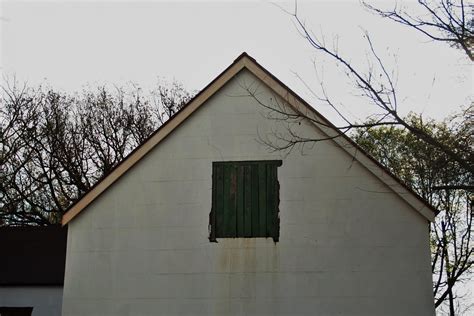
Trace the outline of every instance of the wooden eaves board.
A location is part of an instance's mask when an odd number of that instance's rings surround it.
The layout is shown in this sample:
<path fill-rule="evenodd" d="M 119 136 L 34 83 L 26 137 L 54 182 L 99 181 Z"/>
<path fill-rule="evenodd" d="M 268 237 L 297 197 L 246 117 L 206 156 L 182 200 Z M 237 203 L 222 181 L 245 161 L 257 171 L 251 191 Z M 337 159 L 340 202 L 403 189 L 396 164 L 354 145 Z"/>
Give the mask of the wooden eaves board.
<path fill-rule="evenodd" d="M 429 221 L 433 221 L 437 212 L 432 206 L 407 187 L 397 178 L 378 162 L 370 156 L 348 137 L 338 131 L 336 127 L 332 124 L 301 98 L 248 55 L 244 52 L 226 69 L 170 119 L 153 133 L 152 135 L 133 151 L 120 163 L 99 181 L 95 185 L 67 210 L 62 219 L 62 225 L 66 225 L 106 190 L 126 172 L 184 121 L 241 70 L 245 68 L 262 81 L 277 95 L 289 104 L 295 111 L 312 117 L 324 123 L 327 127 L 313 124 L 315 128 L 330 137 L 339 136 L 333 140 L 360 163 L 386 184 L 404 200 Z"/>

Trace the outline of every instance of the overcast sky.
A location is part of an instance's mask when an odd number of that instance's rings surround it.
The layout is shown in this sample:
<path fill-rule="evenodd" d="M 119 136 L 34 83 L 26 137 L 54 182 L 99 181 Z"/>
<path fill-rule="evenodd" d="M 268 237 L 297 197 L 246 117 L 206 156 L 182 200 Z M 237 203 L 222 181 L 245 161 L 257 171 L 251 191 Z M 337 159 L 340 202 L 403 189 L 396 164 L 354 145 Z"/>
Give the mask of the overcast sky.
<path fill-rule="evenodd" d="M 331 62 L 313 50 L 298 33 L 291 18 L 277 6 L 267 1 L 239 2 L 173 2 L 153 1 L 143 2 L 107 1 L 103 2 L 81 1 L 31 2 L 3 1 L 1 17 L 1 65 L 3 74 L 34 85 L 47 81 L 53 87 L 68 91 L 79 91 L 87 84 L 125 84 L 132 81 L 147 89 L 156 83 L 158 77 L 182 82 L 188 90 L 200 90 L 232 62 L 244 50 L 329 118 L 336 119 L 327 106 L 316 101 L 295 74 L 299 76 L 313 88 L 318 88 L 313 64 L 314 60 L 331 96 L 342 103 L 354 117 L 362 119 L 372 111 L 368 104 L 353 99 L 353 91 Z M 366 67 L 367 44 L 362 37 L 364 28 L 369 32 L 375 45 L 389 69 L 396 69 L 398 76 L 399 109 L 401 113 L 413 111 L 439 119 L 467 104 L 472 93 L 472 70 L 470 63 L 462 52 L 441 43 L 434 43 L 417 33 L 367 12 L 355 1 L 299 1 L 299 14 L 316 34 L 324 34 L 326 41 L 332 43 L 336 37 L 340 53 L 360 67 Z M 283 8 L 293 10 L 292 2 L 278 2 Z"/>

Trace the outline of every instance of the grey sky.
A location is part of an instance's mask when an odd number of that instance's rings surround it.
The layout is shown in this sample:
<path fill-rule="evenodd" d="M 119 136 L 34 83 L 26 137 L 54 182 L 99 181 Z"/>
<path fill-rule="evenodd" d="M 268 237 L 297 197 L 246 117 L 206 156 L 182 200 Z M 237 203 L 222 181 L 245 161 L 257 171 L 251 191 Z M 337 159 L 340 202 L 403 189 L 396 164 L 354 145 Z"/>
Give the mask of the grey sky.
<path fill-rule="evenodd" d="M 333 64 L 311 49 L 298 33 L 289 16 L 276 6 L 266 1 L 242 2 L 164 2 L 160 1 L 138 2 L 90 1 L 22 2 L 2 1 L 1 63 L 3 73 L 9 76 L 15 75 L 21 81 L 27 80 L 31 84 L 38 84 L 45 80 L 54 87 L 69 91 L 78 91 L 86 84 L 123 84 L 131 81 L 147 88 L 157 82 L 157 77 L 180 80 L 189 90 L 200 90 L 235 59 L 243 51 L 247 51 L 269 70 L 331 119 L 336 119 L 327 106 L 316 101 L 294 74 L 298 74 L 311 86 L 317 88 L 312 62 L 315 61 L 329 92 L 337 100 L 343 102 L 350 113 L 359 119 L 373 112 L 365 103 L 353 98 L 353 92 Z M 339 51 L 357 65 L 365 66 L 367 45 L 362 36 L 362 28 L 370 32 L 373 42 L 389 67 L 397 70 L 401 113 L 413 111 L 440 119 L 468 102 L 472 87 L 472 70 L 468 60 L 461 52 L 440 43 L 432 43 L 419 34 L 364 11 L 357 1 L 299 1 L 299 13 L 317 35 L 322 32 L 329 43 L 338 36 Z M 289 10 L 293 8 L 292 2 L 278 3 Z"/>

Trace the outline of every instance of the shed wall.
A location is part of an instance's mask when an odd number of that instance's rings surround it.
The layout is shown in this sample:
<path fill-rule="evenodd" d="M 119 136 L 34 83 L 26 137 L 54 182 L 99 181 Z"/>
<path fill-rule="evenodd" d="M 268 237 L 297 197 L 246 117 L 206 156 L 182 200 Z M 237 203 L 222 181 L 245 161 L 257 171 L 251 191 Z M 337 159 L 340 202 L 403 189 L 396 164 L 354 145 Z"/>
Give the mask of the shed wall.
<path fill-rule="evenodd" d="M 62 286 L 0 286 L 0 307 L 33 307 L 32 316 L 61 316 L 62 296 L 63 290 Z"/>
<path fill-rule="evenodd" d="M 259 99 L 269 104 L 278 99 L 248 71 L 243 70 L 195 113 L 69 224 L 63 315 L 365 315 L 434 315 L 431 281 L 428 222 L 378 179 L 343 150 L 330 141 L 295 149 L 291 153 L 271 152 L 262 142 L 287 133 L 284 122 L 270 119 L 268 111 L 247 95 L 245 88 L 257 89 Z M 212 192 L 212 161 L 272 160 L 284 160 L 278 171 L 280 186 L 280 241 L 276 243 L 271 239 L 218 239 L 217 243 L 209 242 L 209 216 Z M 294 128 L 300 132 L 314 137 L 318 130 L 304 122 Z"/>

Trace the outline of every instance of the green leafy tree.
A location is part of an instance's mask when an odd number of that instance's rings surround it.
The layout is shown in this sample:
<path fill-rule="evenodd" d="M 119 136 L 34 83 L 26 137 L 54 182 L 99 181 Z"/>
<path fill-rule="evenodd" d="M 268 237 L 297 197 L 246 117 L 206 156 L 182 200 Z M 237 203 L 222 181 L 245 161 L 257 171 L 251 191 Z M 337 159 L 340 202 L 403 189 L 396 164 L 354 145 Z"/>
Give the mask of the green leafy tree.
<path fill-rule="evenodd" d="M 433 288 L 435 299 L 435 306 L 440 309 L 447 308 L 449 316 L 458 314 L 458 309 L 462 307 L 456 299 L 458 283 L 470 278 L 474 263 L 474 242 L 472 234 L 472 222 L 474 214 L 472 210 L 473 198 L 472 190 L 474 183 L 473 174 L 448 156 L 445 152 L 434 146 L 425 142 L 404 128 L 393 126 L 381 126 L 374 128 L 366 128 L 360 129 L 355 133 L 354 138 L 359 145 L 379 161 L 423 198 L 440 211 L 436 218 L 436 222 L 431 225 L 431 233 Z M 442 122 L 430 120 L 425 121 L 419 116 L 412 114 L 405 118 L 407 122 L 435 138 L 461 157 L 468 157 L 472 151 L 474 126 L 472 119 L 473 107 L 463 113 L 454 116 Z"/>

